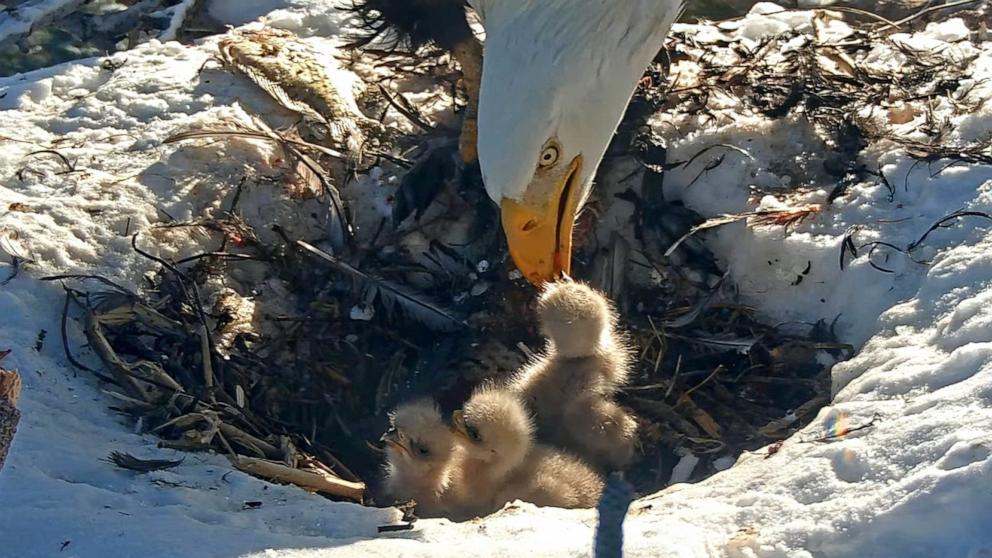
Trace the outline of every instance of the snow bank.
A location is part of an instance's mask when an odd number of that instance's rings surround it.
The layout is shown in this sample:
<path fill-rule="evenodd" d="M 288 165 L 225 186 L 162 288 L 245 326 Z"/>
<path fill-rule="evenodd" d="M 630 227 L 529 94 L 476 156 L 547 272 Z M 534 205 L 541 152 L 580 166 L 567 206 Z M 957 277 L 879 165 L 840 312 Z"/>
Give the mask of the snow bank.
<path fill-rule="evenodd" d="M 483 521 L 454 524 L 442 520 L 420 521 L 412 532 L 377 536 L 375 526 L 396 519 L 396 512 L 335 503 L 289 488 L 270 485 L 233 471 L 222 458 L 157 450 L 154 437 L 132 434 L 127 420 L 110 414 L 94 379 L 68 366 L 59 342 L 62 289 L 37 277 L 57 272 L 98 272 L 135 285 L 149 264 L 132 253 L 128 234 L 171 218 L 186 219 L 220 210 L 249 164 L 263 170 L 272 155 L 268 146 L 248 141 L 228 141 L 192 147 L 160 144 L 163 138 L 180 128 L 257 113 L 279 111 L 244 79 L 209 68 L 198 74 L 214 48 L 211 41 L 196 47 L 154 42 L 106 61 L 87 60 L 0 80 L 0 231 L 8 246 L 34 262 L 0 290 L 0 347 L 15 350 L 3 363 L 24 375 L 22 426 L 0 480 L 0 538 L 3 556 L 142 556 L 229 557 L 251 555 L 296 558 L 319 556 L 577 556 L 591 552 L 594 512 L 552 510 L 517 504 Z M 934 221 L 959 208 L 992 212 L 992 168 L 962 165 L 932 177 L 901 153 L 871 144 L 862 154 L 908 185 L 891 204 L 879 186 L 864 184 L 812 221 L 789 233 L 730 226 L 716 232 L 710 244 L 724 259 L 747 299 L 782 319 L 841 318 L 845 338 L 864 344 L 858 356 L 834 368 L 836 398 L 814 423 L 779 448 L 742 456 L 734 467 L 696 485 L 678 485 L 634 503 L 625 525 L 627 556 L 752 557 L 988 556 L 992 549 L 992 336 L 992 227 L 980 220 L 965 220 L 928 236 L 929 267 L 892 257 L 887 275 L 870 268 L 864 254 L 842 272 L 836 264 L 842 235 L 853 225 L 875 224 L 879 237 L 902 246 L 918 238 Z M 689 185 L 705 162 L 672 174 L 667 186 L 705 215 L 746 209 L 750 183 L 787 182 L 790 164 L 799 164 L 817 149 L 801 122 L 771 124 L 754 115 L 739 115 L 737 123 L 701 128 L 672 144 L 673 159 L 713 143 L 747 144 L 753 160 L 728 154 L 722 166 Z M 295 3 L 276 18 L 299 31 L 339 29 L 343 18 L 322 2 Z M 179 468 L 145 475 L 119 470 L 100 460 L 115 449 L 143 457 L 186 458 Z M 192 233 L 161 232 L 142 235 L 158 254 L 175 258 L 204 249 L 205 240 Z M 992 105 L 953 121 L 957 133 L 973 138 L 990 131 Z M 793 15 L 749 17 L 741 27 L 751 34 L 810 21 Z M 980 55 L 973 63 L 976 83 L 992 71 L 992 44 L 967 45 Z M 75 325 L 70 323 L 70 346 L 91 364 Z M 927 31 L 926 41 L 943 41 L 955 30 L 938 27 Z M 790 282 L 809 261 L 812 274 L 797 288 Z M 842 439 L 828 438 L 844 426 L 856 430 Z M 0 281 L 14 270 L 9 263 L 0 263 Z M 823 199 L 826 188 L 802 201 Z M 974 93 L 992 98 L 988 85 Z"/>

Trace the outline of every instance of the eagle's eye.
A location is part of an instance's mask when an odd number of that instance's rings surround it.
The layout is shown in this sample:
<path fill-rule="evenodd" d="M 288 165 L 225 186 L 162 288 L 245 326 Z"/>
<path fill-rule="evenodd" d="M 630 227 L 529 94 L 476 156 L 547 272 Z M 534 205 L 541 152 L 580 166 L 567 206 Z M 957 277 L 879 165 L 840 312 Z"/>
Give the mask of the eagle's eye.
<path fill-rule="evenodd" d="M 559 160 L 559 149 L 557 145 L 550 145 L 545 147 L 541 154 L 539 161 L 540 167 L 545 168 L 553 165 Z"/>

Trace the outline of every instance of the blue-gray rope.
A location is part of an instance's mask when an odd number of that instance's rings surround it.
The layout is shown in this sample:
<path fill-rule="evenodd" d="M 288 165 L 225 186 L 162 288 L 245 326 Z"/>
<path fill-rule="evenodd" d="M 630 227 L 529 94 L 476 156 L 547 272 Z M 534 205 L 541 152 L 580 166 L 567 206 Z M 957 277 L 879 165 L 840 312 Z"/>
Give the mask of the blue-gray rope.
<path fill-rule="evenodd" d="M 633 487 L 625 481 L 620 473 L 613 473 L 608 477 L 597 508 L 599 516 L 595 539 L 595 558 L 623 558 L 623 522 L 634 496 Z"/>

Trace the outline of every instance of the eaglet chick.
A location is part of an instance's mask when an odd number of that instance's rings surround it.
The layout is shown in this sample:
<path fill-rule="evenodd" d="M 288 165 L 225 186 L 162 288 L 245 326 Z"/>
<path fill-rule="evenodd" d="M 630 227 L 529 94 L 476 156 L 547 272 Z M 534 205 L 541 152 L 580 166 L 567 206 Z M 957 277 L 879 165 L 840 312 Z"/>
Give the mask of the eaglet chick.
<path fill-rule="evenodd" d="M 636 440 L 636 421 L 628 412 L 613 401 L 613 395 L 627 380 L 630 361 L 630 350 L 624 338 L 616 330 L 616 314 L 608 300 L 589 286 L 576 282 L 566 281 L 547 285 L 540 296 L 537 310 L 540 326 L 548 341 L 544 354 L 524 367 L 512 381 L 512 387 L 534 412 L 538 439 L 573 452 L 600 470 L 615 470 L 624 468 L 632 459 Z"/>
<path fill-rule="evenodd" d="M 464 473 L 475 480 L 473 502 L 468 507 L 479 516 L 499 509 L 507 502 L 519 499 L 543 506 L 570 507 L 586 507 L 594 505 L 602 488 L 602 482 L 598 475 L 584 463 L 570 455 L 547 446 L 535 445 L 533 439 L 533 424 L 526 408 L 515 393 L 493 387 L 483 387 L 475 392 L 465 404 L 462 411 L 456 412 L 453 418 L 454 429 L 464 438 L 466 457 Z"/>
<path fill-rule="evenodd" d="M 386 444 L 387 467 L 386 488 L 390 495 L 399 500 L 416 500 L 418 514 L 425 516 L 447 516 L 453 512 L 458 485 L 462 478 L 461 468 L 464 458 L 464 451 L 432 400 L 418 400 L 398 406 L 390 416 L 392 428 L 381 437 Z"/>

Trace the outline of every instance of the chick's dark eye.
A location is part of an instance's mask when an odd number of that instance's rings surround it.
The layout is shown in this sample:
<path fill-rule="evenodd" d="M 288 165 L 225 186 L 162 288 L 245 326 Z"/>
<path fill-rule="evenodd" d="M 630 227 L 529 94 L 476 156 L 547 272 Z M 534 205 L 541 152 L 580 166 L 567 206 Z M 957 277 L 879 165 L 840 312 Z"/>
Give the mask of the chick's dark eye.
<path fill-rule="evenodd" d="M 431 452 L 429 448 L 423 445 L 418 444 L 415 446 L 415 450 L 419 456 L 425 457 L 429 456 Z"/>
<path fill-rule="evenodd" d="M 467 426 L 466 429 L 467 432 L 472 439 L 472 440 L 477 442 L 481 441 L 481 436 L 479 432 L 476 428 L 471 426 Z"/>

